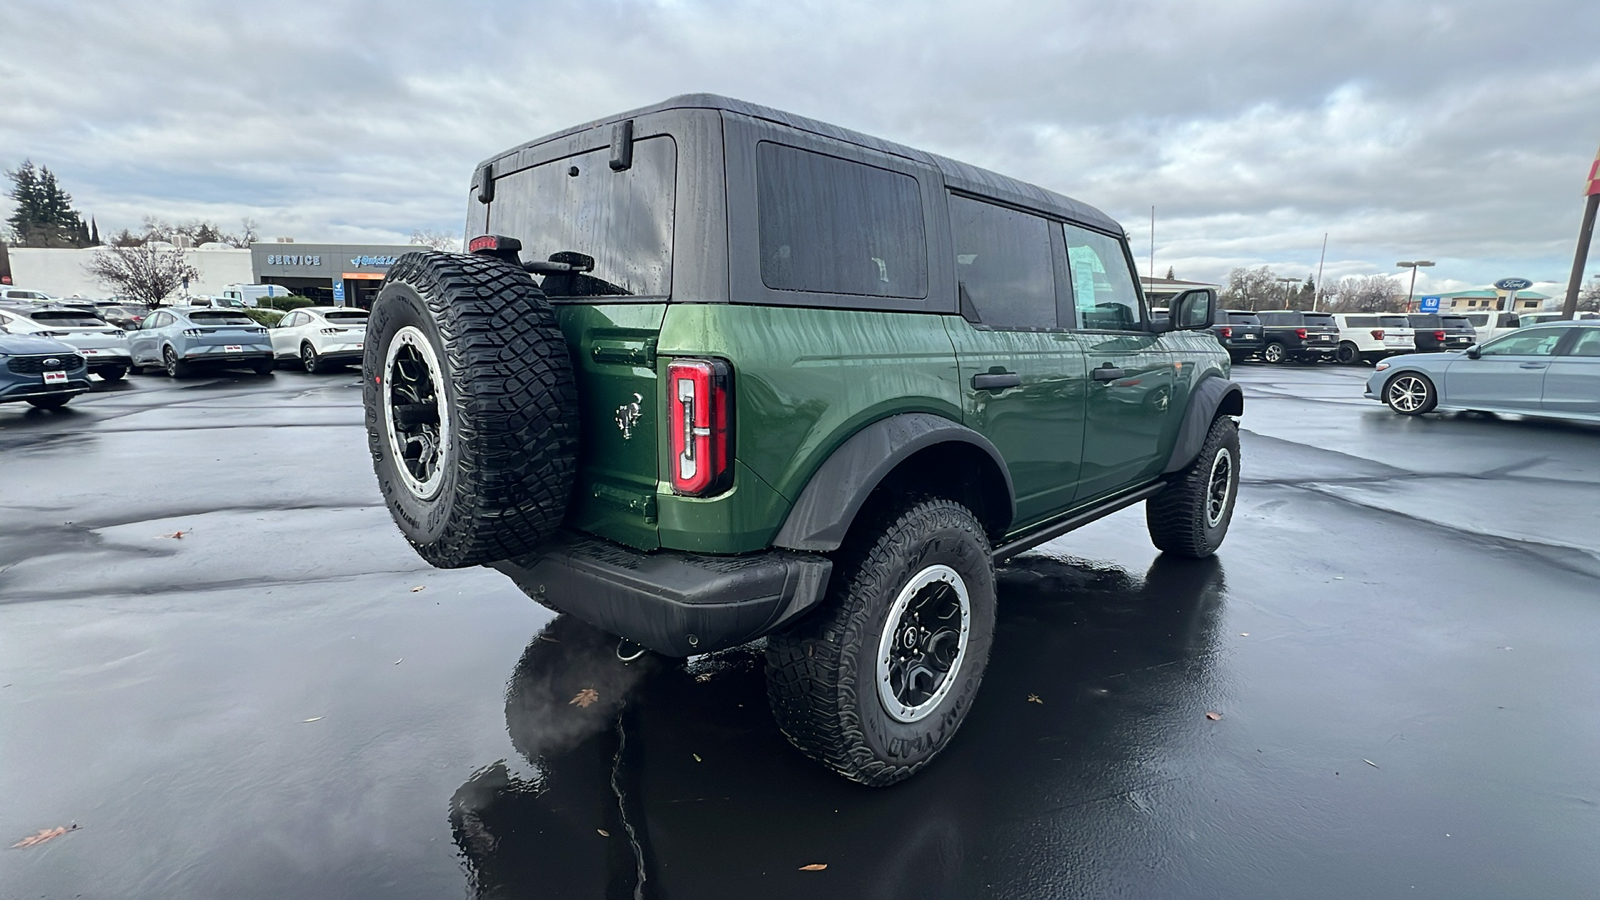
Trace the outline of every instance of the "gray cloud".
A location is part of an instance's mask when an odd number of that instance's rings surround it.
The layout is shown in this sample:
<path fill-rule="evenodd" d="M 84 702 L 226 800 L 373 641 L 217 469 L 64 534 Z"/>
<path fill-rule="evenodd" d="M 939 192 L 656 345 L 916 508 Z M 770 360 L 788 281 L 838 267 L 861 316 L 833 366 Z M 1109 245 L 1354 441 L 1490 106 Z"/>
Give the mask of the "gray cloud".
<path fill-rule="evenodd" d="M 1448 289 L 1511 275 L 1564 278 L 1580 208 L 1578 186 L 1600 138 L 1600 5 L 1589 2 L 1124 2 L 926 2 L 913 4 L 632 2 L 219 4 L 185 0 L 156 5 L 13 0 L 0 9 L 0 163 L 12 167 L 26 156 L 50 165 L 103 229 L 136 225 L 141 215 L 261 220 L 269 233 L 302 239 L 397 240 L 419 227 L 459 231 L 472 164 L 493 152 L 552 130 L 685 91 L 724 92 L 969 160 L 1079 197 L 1123 220 L 1144 260 L 1150 205 L 1158 207 L 1156 266 L 1192 278 L 1220 278 L 1231 266 L 1271 264 L 1295 275 L 1314 268 L 1324 232 L 1329 233 L 1329 276 L 1390 271 L 1395 260 L 1421 254 L 1441 262 L 1420 284 Z"/>

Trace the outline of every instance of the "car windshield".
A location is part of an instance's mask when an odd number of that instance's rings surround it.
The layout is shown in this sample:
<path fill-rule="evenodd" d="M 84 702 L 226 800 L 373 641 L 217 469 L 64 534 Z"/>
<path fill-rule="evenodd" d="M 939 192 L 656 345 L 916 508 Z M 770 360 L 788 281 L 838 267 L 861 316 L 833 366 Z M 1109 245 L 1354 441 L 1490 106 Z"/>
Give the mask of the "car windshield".
<path fill-rule="evenodd" d="M 199 312 L 191 314 L 189 318 L 194 324 L 211 326 L 222 325 L 252 325 L 256 324 L 250 317 L 242 314 L 220 311 L 215 312 Z"/>
<path fill-rule="evenodd" d="M 66 327 L 102 327 L 107 324 L 95 315 L 83 312 L 60 310 L 44 310 L 27 314 L 30 318 L 43 325 Z"/>
<path fill-rule="evenodd" d="M 331 311 L 324 314 L 324 318 L 330 321 L 341 322 L 348 322 L 352 323 L 363 322 L 368 318 L 368 313 L 364 311 L 352 310 L 347 311 Z"/>

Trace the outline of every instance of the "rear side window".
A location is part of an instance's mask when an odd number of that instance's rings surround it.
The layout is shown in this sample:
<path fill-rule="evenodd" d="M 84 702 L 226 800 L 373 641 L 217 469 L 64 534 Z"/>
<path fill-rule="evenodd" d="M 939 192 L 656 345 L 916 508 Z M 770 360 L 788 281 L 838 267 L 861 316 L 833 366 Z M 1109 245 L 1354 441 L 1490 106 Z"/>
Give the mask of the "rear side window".
<path fill-rule="evenodd" d="M 768 288 L 778 290 L 920 299 L 928 295 L 927 245 L 920 188 L 914 177 L 853 161 L 764 141 L 757 146 L 757 205 L 762 280 Z"/>
<path fill-rule="evenodd" d="M 254 325 L 255 321 L 246 315 L 227 312 L 202 312 L 190 314 L 189 319 L 197 325 L 213 326 L 224 325 Z"/>
<path fill-rule="evenodd" d="M 1594 328 L 1583 328 L 1580 336 L 1569 352 L 1573 356 L 1596 358 L 1600 358 L 1600 329 Z"/>
<path fill-rule="evenodd" d="M 554 261 L 593 267 L 583 272 L 545 275 L 540 287 L 555 300 L 604 296 L 668 296 L 671 287 L 676 181 L 676 146 L 669 136 L 657 136 L 634 141 L 632 167 L 619 172 L 609 169 L 610 149 L 604 148 L 549 162 L 504 176 L 495 180 L 495 198 L 489 209 L 488 232 L 517 238 L 521 243 L 523 261 Z"/>
<path fill-rule="evenodd" d="M 105 326 L 105 322 L 96 316 L 85 312 L 51 311 L 42 311 L 34 313 L 30 316 L 33 320 L 42 324 L 66 327 L 90 327 Z"/>
<path fill-rule="evenodd" d="M 1087 330 L 1140 330 L 1142 326 L 1138 292 L 1121 242 L 1117 239 L 1068 224 L 1063 225 L 1074 304 L 1077 315 L 1077 327 Z"/>
<path fill-rule="evenodd" d="M 1260 325 L 1261 321 L 1256 315 L 1229 313 L 1227 318 L 1230 324 L 1241 325 Z"/>
<path fill-rule="evenodd" d="M 1360 316 L 1352 315 L 1345 318 L 1348 327 L 1356 329 L 1375 328 L 1379 327 L 1379 321 L 1377 316 Z M 1308 316 L 1308 322 L 1312 321 Z"/>
<path fill-rule="evenodd" d="M 997 328 L 1055 328 L 1058 323 L 1049 223 L 1042 218 L 960 196 L 949 197 L 960 305 L 963 315 L 975 316 L 981 324 Z"/>

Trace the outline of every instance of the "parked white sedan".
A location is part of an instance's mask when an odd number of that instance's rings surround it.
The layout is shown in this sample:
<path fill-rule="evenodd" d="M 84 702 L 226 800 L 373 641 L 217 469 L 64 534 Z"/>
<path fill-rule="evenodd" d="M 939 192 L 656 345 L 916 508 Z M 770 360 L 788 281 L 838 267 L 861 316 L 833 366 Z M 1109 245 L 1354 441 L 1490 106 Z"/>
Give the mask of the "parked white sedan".
<path fill-rule="evenodd" d="M 359 363 L 362 356 L 368 311 L 353 307 L 307 307 L 288 312 L 270 331 L 275 359 L 282 361 L 297 360 L 307 372 L 320 373 L 342 366 Z"/>

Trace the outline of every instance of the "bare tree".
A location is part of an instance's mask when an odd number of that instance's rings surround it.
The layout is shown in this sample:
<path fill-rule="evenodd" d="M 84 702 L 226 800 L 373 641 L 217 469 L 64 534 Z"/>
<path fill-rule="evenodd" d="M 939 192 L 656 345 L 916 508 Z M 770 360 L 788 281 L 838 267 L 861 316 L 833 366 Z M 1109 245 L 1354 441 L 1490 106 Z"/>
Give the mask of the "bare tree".
<path fill-rule="evenodd" d="M 241 229 L 238 234 L 226 236 L 227 242 L 238 248 L 248 248 L 251 244 L 259 241 L 259 224 L 251 218 L 245 216 L 241 221 Z"/>
<path fill-rule="evenodd" d="M 1399 279 L 1387 276 L 1375 275 L 1371 276 L 1346 276 L 1332 286 L 1331 297 L 1327 307 L 1329 311 L 1352 313 L 1397 312 L 1403 303 Z"/>
<path fill-rule="evenodd" d="M 198 271 L 187 262 L 181 250 L 159 250 L 147 243 L 136 246 L 112 246 L 98 250 L 85 270 L 104 286 L 153 308 L 169 295 L 189 281 L 198 278 Z"/>
<path fill-rule="evenodd" d="M 1595 275 L 1580 291 L 1576 310 L 1591 312 L 1600 312 L 1600 275 Z"/>
<path fill-rule="evenodd" d="M 462 248 L 459 238 L 450 235 L 443 232 L 431 229 L 416 229 L 411 235 L 410 244 L 427 246 L 437 250 L 452 252 L 460 252 Z"/>
<path fill-rule="evenodd" d="M 1268 267 L 1264 266 L 1256 269 L 1235 268 L 1229 273 L 1228 284 L 1222 294 L 1231 307 L 1252 310 L 1279 307 L 1282 303 L 1284 293 L 1275 273 Z"/>

